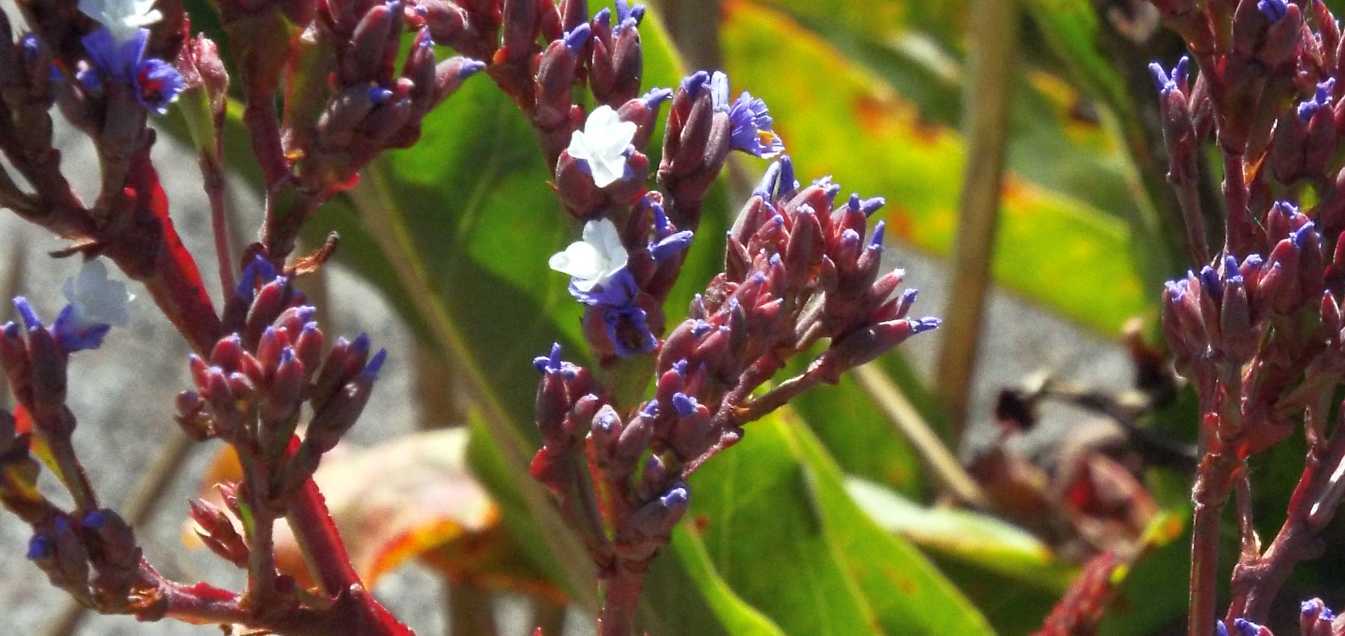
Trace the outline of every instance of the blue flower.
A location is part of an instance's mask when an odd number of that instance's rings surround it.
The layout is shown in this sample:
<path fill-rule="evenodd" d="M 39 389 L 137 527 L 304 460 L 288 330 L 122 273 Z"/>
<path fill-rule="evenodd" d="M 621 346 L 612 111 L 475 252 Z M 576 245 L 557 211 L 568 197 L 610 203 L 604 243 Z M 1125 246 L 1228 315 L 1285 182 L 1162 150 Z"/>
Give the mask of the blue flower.
<path fill-rule="evenodd" d="M 637 26 L 642 19 L 645 13 L 645 7 L 638 5 L 631 5 L 625 0 L 616 0 L 615 5 L 617 16 L 614 32 L 619 32 L 625 28 Z"/>
<path fill-rule="evenodd" d="M 791 158 L 787 155 L 783 155 L 768 167 L 753 193 L 769 202 L 774 202 L 787 198 L 797 191 L 800 184 L 796 181 Z"/>
<path fill-rule="evenodd" d="M 1333 97 L 1335 78 L 1329 78 L 1317 84 L 1314 97 L 1301 103 L 1297 108 L 1297 114 L 1302 122 L 1307 123 L 1321 108 L 1330 109 Z"/>
<path fill-rule="evenodd" d="M 30 560 L 36 561 L 52 557 L 54 553 L 54 545 L 51 539 L 47 536 L 43 534 L 34 534 L 31 538 L 27 550 L 26 557 Z"/>
<path fill-rule="evenodd" d="M 564 34 L 563 39 L 565 45 L 574 55 L 580 55 L 591 37 L 591 26 L 587 23 L 582 23 L 569 32 Z"/>
<path fill-rule="evenodd" d="M 1182 56 L 1174 66 L 1170 75 L 1159 62 L 1151 62 L 1148 67 L 1157 88 L 1161 95 L 1166 96 L 1173 91 L 1183 88 L 1186 84 L 1190 61 L 1188 56 Z"/>
<path fill-rule="evenodd" d="M 101 259 L 85 261 L 76 277 L 67 278 L 64 282 L 62 290 L 67 301 L 75 310 L 81 320 L 106 323 L 124 328 L 129 323 L 129 303 L 136 298 L 129 292 L 124 282 L 108 278 L 108 269 Z"/>
<path fill-rule="evenodd" d="M 59 314 L 50 331 L 57 343 L 67 355 L 78 351 L 98 349 L 112 325 L 81 319 L 75 306 L 71 304 L 66 306 Z M 24 296 L 14 297 L 12 302 L 27 329 L 32 330 L 46 328 L 29 302 Z"/>
<path fill-rule="evenodd" d="M 236 298 L 245 303 L 250 303 L 257 287 L 277 278 L 278 273 L 273 265 L 264 257 L 258 254 L 244 267 L 235 292 Z"/>
<path fill-rule="evenodd" d="M 724 73 L 716 71 L 709 78 L 712 99 L 716 110 L 728 113 L 730 122 L 730 143 L 732 148 L 763 158 L 772 158 L 782 153 L 784 149 L 783 141 L 773 130 L 773 119 L 765 102 L 745 91 L 731 104 L 728 99 L 728 78 Z"/>
<path fill-rule="evenodd" d="M 171 64 L 156 58 L 144 58 L 149 30 L 138 28 L 124 39 L 118 39 L 109 28 L 101 28 L 81 38 L 82 42 L 97 72 L 103 76 L 98 79 L 115 81 L 131 87 L 138 102 L 149 111 L 162 115 L 167 112 L 167 108 L 185 88 L 185 81 Z M 83 74 L 80 79 L 86 87 L 99 86 L 103 83 Z"/>
<path fill-rule="evenodd" d="M 689 246 L 693 238 L 693 232 L 686 230 L 669 235 L 662 239 L 650 244 L 649 250 L 655 261 L 660 262 L 685 251 Z"/>
<path fill-rule="evenodd" d="M 1258 10 L 1266 17 L 1269 22 L 1274 23 L 1283 18 L 1287 11 L 1287 3 L 1283 0 L 1259 0 L 1257 4 Z"/>
<path fill-rule="evenodd" d="M 653 351 L 657 345 L 657 339 L 649 328 L 646 311 L 632 304 L 622 306 L 600 306 L 607 336 L 619 358 Z"/>

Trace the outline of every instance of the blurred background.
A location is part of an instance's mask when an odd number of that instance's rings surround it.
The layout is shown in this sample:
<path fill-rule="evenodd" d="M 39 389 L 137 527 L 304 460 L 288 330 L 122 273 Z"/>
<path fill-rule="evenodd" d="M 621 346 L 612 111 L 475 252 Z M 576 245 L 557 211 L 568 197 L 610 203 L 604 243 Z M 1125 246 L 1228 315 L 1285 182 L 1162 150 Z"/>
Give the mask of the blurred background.
<path fill-rule="evenodd" d="M 651 574 L 649 626 L 655 633 L 757 633 L 770 624 L 786 633 L 960 633 L 967 624 L 1012 634 L 1032 632 L 1085 564 L 1110 557 L 1116 586 L 1100 631 L 1115 634 L 1180 633 L 1185 607 L 1188 498 L 1195 410 L 1188 392 L 1170 376 L 1155 334 L 1160 283 L 1186 270 L 1179 217 L 1169 189 L 1147 61 L 1175 61 L 1181 46 L 1141 0 L 664 0 L 642 27 L 649 86 L 671 85 L 689 68 L 723 68 L 734 87 L 766 99 L 803 182 L 829 174 L 849 192 L 887 197 L 888 258 L 922 294 L 916 313 L 944 317 L 945 326 L 752 428 L 742 446 L 696 476 L 690 518 Z M 331 334 L 367 331 L 391 359 L 364 418 L 318 475 L 363 571 L 387 605 L 421 634 L 521 634 L 540 624 L 550 633 L 592 633 L 584 600 L 572 598 L 520 495 L 528 477 L 509 470 L 511 450 L 536 448 L 528 414 L 535 378 L 528 361 L 556 338 L 580 352 L 576 309 L 544 262 L 577 232 L 555 203 L 526 121 L 482 78 L 441 108 L 417 148 L 384 158 L 349 197 L 331 203 L 311 225 L 313 246 L 333 228 L 343 236 L 336 262 L 301 282 Z M 173 395 L 187 384 L 184 344 L 144 298 L 134 303 L 132 324 L 73 367 L 70 405 L 81 421 L 76 444 L 102 493 L 137 524 L 147 554 L 169 577 L 239 587 L 244 577 L 195 543 L 184 524 L 185 502 L 230 473 L 216 446 L 187 444 L 171 419 Z M 0 520 L 0 624 L 8 634 L 207 634 L 212 628 L 83 615 L 23 557 L 28 528 L 7 515 Z M 49 315 L 61 305 L 60 284 L 79 264 L 47 256 L 62 244 L 8 215 L 0 215 L 0 292 L 27 295 Z M 206 203 L 179 115 L 169 113 L 154 151 L 180 230 L 210 282 L 216 279 Z M 674 320 L 718 266 L 719 238 L 766 164 L 735 159 L 715 195 L 669 314 Z M 1258 518 L 1272 533 L 1302 461 L 1300 441 L 1283 445 L 1256 465 Z M 229 191 L 235 237 L 251 238 L 260 220 L 260 200 L 240 136 Z M 1345 583 L 1325 574 L 1338 548 L 1302 566 L 1284 593 L 1289 621 L 1299 598 L 1317 594 L 1334 606 L 1345 600 Z M 62 131 L 67 175 L 92 174 L 98 164 L 85 138 Z M 196 11 L 194 25 L 209 32 L 218 25 L 212 13 Z"/>

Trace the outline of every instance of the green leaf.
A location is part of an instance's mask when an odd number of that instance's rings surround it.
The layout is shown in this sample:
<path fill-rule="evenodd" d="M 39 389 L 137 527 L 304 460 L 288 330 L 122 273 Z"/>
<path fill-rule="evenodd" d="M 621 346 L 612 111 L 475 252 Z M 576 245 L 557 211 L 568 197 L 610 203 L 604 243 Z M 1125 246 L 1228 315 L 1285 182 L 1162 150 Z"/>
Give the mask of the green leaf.
<path fill-rule="evenodd" d="M 1140 49 L 1130 42 L 1110 45 L 1115 50 L 1109 56 L 1098 6 L 1088 0 L 1027 0 L 1024 12 L 1034 20 L 1047 46 L 1068 70 L 1070 77 L 1085 93 L 1105 107 L 1104 124 L 1125 149 L 1127 174 L 1131 182 L 1132 202 L 1121 209 L 1138 238 L 1131 252 L 1151 289 L 1157 289 L 1160 283 L 1178 272 L 1187 260 L 1184 244 L 1184 228 L 1174 195 L 1166 179 L 1167 164 L 1160 131 L 1153 122 L 1156 118 L 1155 99 L 1143 65 L 1154 52 Z M 1124 39 L 1114 34 L 1110 37 L 1119 43 Z"/>
<path fill-rule="evenodd" d="M 858 476 L 884 485 L 908 497 L 922 499 L 928 486 L 920 456 L 869 395 L 855 380 L 846 375 L 836 385 L 823 385 L 808 391 L 789 402 L 795 413 L 805 422 L 846 474 Z M 899 350 L 883 356 L 878 364 L 912 401 L 926 421 L 942 424 L 942 414 L 933 395 L 928 392 Z M 792 365 L 790 375 L 802 372 L 808 360 L 801 359 Z"/>
<path fill-rule="evenodd" d="M 1020 583 L 1059 593 L 1066 588 L 1076 569 L 1058 560 L 1047 545 L 1021 528 L 989 516 L 965 510 L 939 507 L 925 508 L 880 485 L 861 479 L 852 477 L 846 480 L 846 489 L 859 505 L 884 529 L 907 538 L 922 549 L 997 573 Z"/>
<path fill-rule="evenodd" d="M 1050 549 L 1033 536 L 1017 527 L 986 515 L 959 509 L 921 506 L 882 485 L 851 477 L 846 482 L 847 490 L 859 505 L 884 529 L 906 538 L 930 555 L 951 580 L 969 597 L 1000 633 L 1027 633 L 1036 629 L 1069 583 L 1077 569 L 1056 559 Z"/>
<path fill-rule="evenodd" d="M 659 634 L 749 634 L 767 636 L 786 633 L 769 618 L 743 600 L 719 574 L 700 537 L 685 523 L 674 530 L 670 544 L 652 564 L 642 599 L 644 610 L 641 617 L 649 631 Z M 695 614 L 691 609 L 703 607 L 713 615 L 713 623 Z M 650 608 L 663 608 L 660 613 Z M 688 611 L 675 611 L 681 607 Z"/>
<path fill-rule="evenodd" d="M 964 143 L 956 131 L 921 119 L 915 106 L 882 80 L 785 15 L 746 1 L 728 3 L 723 34 L 725 59 L 733 80 L 765 98 L 802 175 L 831 174 L 849 190 L 887 196 L 888 233 L 903 241 L 938 255 L 951 249 L 965 154 Z M 1152 313 L 1149 290 L 1125 255 L 1132 249 L 1132 232 L 1126 223 L 1078 200 L 1040 187 L 1010 173 L 1005 188 L 1000 229 L 992 270 L 997 282 L 1106 335 L 1115 335 L 1127 317 Z"/>
<path fill-rule="evenodd" d="M 953 127 L 959 124 L 963 110 L 962 76 L 966 59 L 961 33 L 965 2 L 904 3 L 806 2 L 799 0 L 762 0 L 761 4 L 783 10 L 837 49 L 852 63 L 879 78 L 918 109 L 921 120 Z M 1124 148 L 1112 131 L 1090 116 L 1085 98 L 1074 87 L 1032 58 L 1022 62 L 1020 88 L 1014 92 L 1009 135 L 1008 168 L 1030 183 L 1085 201 L 1103 212 L 1126 220 L 1133 215 L 1134 195 Z M 1069 157 L 1070 161 L 1041 161 L 1042 157 Z M 1035 48 L 1025 47 L 1024 56 L 1030 58 Z"/>
<path fill-rule="evenodd" d="M 722 575 L 745 600 L 757 607 L 789 633 L 826 634 L 830 633 L 953 634 L 990 633 L 984 617 L 914 548 L 903 539 L 882 530 L 860 510 L 845 492 L 841 472 L 817 439 L 786 410 L 779 415 L 749 425 L 743 441 L 707 465 L 693 478 L 691 520 Z"/>

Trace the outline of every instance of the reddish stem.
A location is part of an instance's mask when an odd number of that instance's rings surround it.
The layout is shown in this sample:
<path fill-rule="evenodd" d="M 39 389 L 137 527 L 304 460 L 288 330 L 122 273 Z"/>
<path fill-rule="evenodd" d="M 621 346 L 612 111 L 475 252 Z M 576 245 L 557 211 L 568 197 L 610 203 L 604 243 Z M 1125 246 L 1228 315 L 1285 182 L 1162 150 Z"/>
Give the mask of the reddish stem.
<path fill-rule="evenodd" d="M 1221 512 L 1231 490 L 1231 483 L 1239 463 L 1236 459 L 1223 453 L 1217 440 L 1211 440 L 1215 447 L 1207 451 L 1199 468 L 1192 495 L 1194 507 L 1189 598 L 1188 636 L 1207 636 L 1214 633 L 1217 570 Z"/>
<path fill-rule="evenodd" d="M 325 499 L 314 481 L 310 478 L 295 493 L 289 503 L 286 517 L 309 564 L 324 591 L 330 596 L 335 596 L 355 585 L 362 585 L 359 576 L 350 562 L 349 555 L 325 503 Z"/>
<path fill-rule="evenodd" d="M 232 260 L 233 242 L 229 226 L 227 212 L 225 205 L 225 182 L 219 162 L 218 148 L 213 156 L 203 152 L 199 161 L 204 183 L 204 189 L 208 197 L 211 213 L 211 224 L 222 292 L 221 298 L 228 299 L 235 290 L 234 268 Z"/>
<path fill-rule="evenodd" d="M 598 621 L 598 629 L 600 636 L 629 636 L 634 632 L 639 601 L 643 585 L 644 572 L 639 572 L 617 565 L 614 574 L 604 580 L 603 604 Z"/>

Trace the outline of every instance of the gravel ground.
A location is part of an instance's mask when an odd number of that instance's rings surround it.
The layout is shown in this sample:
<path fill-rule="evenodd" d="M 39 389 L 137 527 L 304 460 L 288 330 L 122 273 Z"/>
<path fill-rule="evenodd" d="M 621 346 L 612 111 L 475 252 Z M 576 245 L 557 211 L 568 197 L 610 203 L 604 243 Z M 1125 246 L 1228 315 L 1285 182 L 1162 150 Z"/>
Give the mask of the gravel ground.
<path fill-rule="evenodd" d="M 71 370 L 70 406 L 80 420 L 75 443 L 100 492 L 113 507 L 134 488 L 139 475 L 153 460 L 164 436 L 177 433 L 171 418 L 174 393 L 187 385 L 185 346 L 138 289 L 130 327 L 113 331 L 101 351 L 77 355 Z M 1123 387 L 1129 382 L 1129 365 L 1121 351 L 1004 293 L 993 294 L 973 402 L 973 421 L 986 420 L 998 387 L 1014 384 L 1026 373 L 1053 368 L 1083 383 Z M 352 431 L 351 441 L 368 445 L 415 429 L 418 416 L 413 405 L 410 371 L 413 345 L 386 303 L 362 281 L 334 266 L 329 273 L 331 323 L 328 334 L 367 331 L 379 345 L 388 348 L 392 361 L 384 374 L 368 408 L 379 415 Z M 217 446 L 207 445 L 194 448 L 187 469 L 149 523 L 137 530 L 148 556 L 166 575 L 181 580 L 206 580 L 229 587 L 242 587 L 241 573 L 203 551 L 183 550 L 179 533 L 187 500 L 196 490 L 195 480 Z M 39 633 L 65 600 L 23 556 L 30 532 L 10 515 L 0 515 L 0 586 L 0 633 Z M 62 245 L 50 236 L 6 213 L 0 215 L 0 271 L 9 267 L 17 250 L 26 273 L 21 289 L 48 318 L 62 305 L 60 282 L 78 269 L 75 260 L 52 260 L 45 253 Z M 156 147 L 156 163 L 161 166 L 178 227 L 189 248 L 198 255 L 213 255 L 204 202 L 195 173 L 195 159 L 164 137 Z M 440 581 L 414 565 L 384 579 L 375 591 L 394 611 L 422 634 L 439 634 L 447 631 L 439 607 L 444 594 Z M 896 258 L 908 271 L 908 282 L 922 289 L 921 313 L 936 314 L 944 304 L 946 275 L 939 264 L 918 254 L 899 251 Z M 172 623 L 138 624 L 126 617 L 90 617 L 80 634 L 209 634 L 217 630 Z M 61 132 L 66 175 L 93 175 L 98 167 L 86 140 Z M 928 373 L 937 348 L 937 336 L 919 338 L 905 348 L 920 369 Z M 506 602 L 501 613 L 502 632 L 512 634 L 528 632 L 518 602 Z M 1062 410 L 1051 412 L 1036 435 L 1046 436 L 1077 423 L 1078 415 Z M 247 211 L 245 226 L 256 227 L 257 199 L 235 193 L 235 209 Z M 217 281 L 212 259 L 204 256 L 201 263 L 206 281 Z M 987 438 L 988 426 L 974 427 L 969 446 Z M 587 631 L 580 621 L 570 621 L 574 634 Z M 10 319 L 11 309 L 0 306 L 0 320 Z M 59 490 L 46 483 L 47 491 L 61 501 Z"/>

